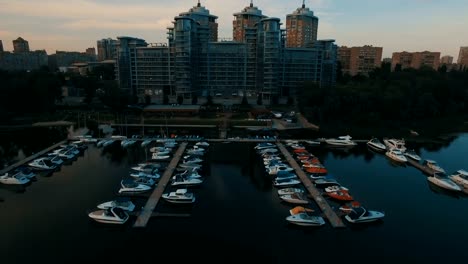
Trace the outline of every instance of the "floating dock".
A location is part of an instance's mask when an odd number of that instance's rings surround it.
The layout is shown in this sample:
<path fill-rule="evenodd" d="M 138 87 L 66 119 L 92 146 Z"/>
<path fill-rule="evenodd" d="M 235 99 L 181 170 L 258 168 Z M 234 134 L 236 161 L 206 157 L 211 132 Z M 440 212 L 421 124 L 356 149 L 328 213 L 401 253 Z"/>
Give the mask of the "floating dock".
<path fill-rule="evenodd" d="M 322 196 L 320 192 L 317 190 L 312 182 L 309 178 L 294 159 L 286 148 L 281 143 L 277 143 L 277 145 L 284 156 L 299 177 L 303 184 L 309 192 L 311 196 L 315 201 L 331 224 L 335 228 L 345 228 L 346 226 L 336 213 Z"/>
<path fill-rule="evenodd" d="M 174 155 L 173 159 L 169 164 L 152 194 L 149 198 L 146 204 L 141 211 L 133 227 L 146 227 L 149 220 L 153 215 L 153 212 L 157 205 L 166 187 L 169 182 L 174 171 L 187 146 L 188 143 L 184 142 L 180 146 Z"/>
<path fill-rule="evenodd" d="M 432 169 L 410 158 L 407 158 L 407 162 L 414 167 L 418 169 L 424 173 L 428 175 L 432 175 L 435 174 L 435 171 Z"/>

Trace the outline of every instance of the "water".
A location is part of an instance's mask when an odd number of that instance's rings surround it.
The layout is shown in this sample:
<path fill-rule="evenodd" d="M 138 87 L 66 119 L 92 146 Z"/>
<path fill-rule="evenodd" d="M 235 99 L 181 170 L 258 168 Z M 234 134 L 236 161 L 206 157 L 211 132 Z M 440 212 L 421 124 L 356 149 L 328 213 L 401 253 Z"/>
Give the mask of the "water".
<path fill-rule="evenodd" d="M 99 203 L 115 198 L 122 178 L 127 176 L 130 166 L 146 159 L 146 154 L 138 145 L 126 151 L 117 146 L 104 151 L 92 146 L 77 160 L 49 176 L 41 176 L 24 189 L 0 188 L 0 256 L 2 263 L 29 263 L 33 261 L 47 261 L 51 263 L 63 263 L 69 260 L 94 260 L 99 258 L 109 262 L 122 262 L 138 259 L 157 262 L 159 257 L 173 261 L 202 260 L 219 263 L 234 262 L 291 263 L 295 261 L 323 261 L 334 262 L 361 259 L 385 262 L 408 260 L 431 263 L 463 261 L 468 255 L 464 243 L 468 233 L 466 222 L 468 218 L 468 199 L 464 196 L 455 196 L 430 187 L 424 175 L 413 167 L 394 166 L 384 155 L 372 153 L 363 144 L 347 152 L 318 148 L 311 149 L 343 185 L 349 188 L 355 199 L 370 209 L 382 210 L 387 214 L 383 222 L 337 230 L 328 225 L 318 228 L 305 228 L 289 225 L 285 220 L 291 206 L 280 201 L 270 179 L 263 172 L 260 160 L 253 150 L 253 144 L 221 143 L 210 147 L 203 173 L 207 176 L 201 187 L 193 189 L 198 199 L 193 206 L 175 207 L 163 201 L 157 207 L 157 212 L 190 213 L 188 218 L 163 217 L 153 218 L 146 229 L 132 229 L 133 217 L 123 226 L 98 225 L 87 217 L 87 213 Z M 465 162 L 468 152 L 468 134 L 463 134 L 447 145 L 414 145 L 423 158 L 435 159 L 449 172 L 468 167 Z M 141 207 L 144 203 L 144 198 L 136 198 L 135 202 Z"/>

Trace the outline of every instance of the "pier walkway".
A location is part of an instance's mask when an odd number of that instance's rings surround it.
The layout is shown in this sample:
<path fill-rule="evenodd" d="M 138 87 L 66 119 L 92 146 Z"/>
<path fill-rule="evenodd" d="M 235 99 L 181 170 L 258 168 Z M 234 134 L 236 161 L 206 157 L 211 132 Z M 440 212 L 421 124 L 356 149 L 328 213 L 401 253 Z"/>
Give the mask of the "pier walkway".
<path fill-rule="evenodd" d="M 322 196 L 320 192 L 317 190 L 312 182 L 309 178 L 294 159 L 286 148 L 281 143 L 277 143 L 277 145 L 284 156 L 296 173 L 302 182 L 324 214 L 328 219 L 331 225 L 335 228 L 344 228 L 346 227 L 342 220 L 338 216 L 328 203 Z"/>
<path fill-rule="evenodd" d="M 153 211 L 156 207 L 166 187 L 169 182 L 174 171 L 187 146 L 188 143 L 184 142 L 180 146 L 174 155 L 173 159 L 169 164 L 152 194 L 149 198 L 146 204 L 141 211 L 133 227 L 146 227 L 149 220 L 153 214 Z"/>
<path fill-rule="evenodd" d="M 436 172 L 432 169 L 410 158 L 407 158 L 407 162 L 414 167 L 420 170 L 424 173 L 431 176 L 432 175 Z"/>

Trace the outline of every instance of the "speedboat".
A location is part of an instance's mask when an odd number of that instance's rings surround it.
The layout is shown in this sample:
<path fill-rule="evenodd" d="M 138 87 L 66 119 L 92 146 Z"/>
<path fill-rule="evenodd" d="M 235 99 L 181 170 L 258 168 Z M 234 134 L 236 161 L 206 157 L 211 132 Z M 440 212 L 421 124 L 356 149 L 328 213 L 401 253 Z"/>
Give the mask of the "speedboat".
<path fill-rule="evenodd" d="M 28 178 L 28 179 L 32 179 L 36 177 L 36 173 L 34 173 L 30 168 L 23 166 L 21 166 L 9 172 L 12 175 L 17 175 Z"/>
<path fill-rule="evenodd" d="M 186 170 L 181 173 L 175 175 L 173 176 L 179 175 L 185 177 L 187 177 L 197 179 L 199 179 L 203 177 L 198 173 L 197 169 L 193 169 L 191 170 Z"/>
<path fill-rule="evenodd" d="M 97 208 L 105 210 L 105 209 L 109 209 L 113 207 L 117 207 L 122 209 L 125 211 L 132 211 L 135 209 L 135 205 L 130 199 L 121 197 L 115 200 L 102 203 L 97 206 Z"/>
<path fill-rule="evenodd" d="M 301 206 L 297 206 L 289 210 L 291 216 L 292 215 L 296 215 L 302 213 L 308 212 L 310 213 L 314 212 L 314 210 L 309 208 L 306 208 Z"/>
<path fill-rule="evenodd" d="M 31 161 L 33 162 L 28 163 L 29 166 L 35 169 L 44 170 L 53 170 L 57 168 L 58 167 L 49 160 L 51 159 L 45 158 L 40 158 L 38 159 Z"/>
<path fill-rule="evenodd" d="M 155 180 L 160 178 L 160 174 L 156 173 L 151 173 L 139 172 L 137 173 L 131 173 L 130 176 L 134 178 L 146 178 L 153 179 Z"/>
<path fill-rule="evenodd" d="M 293 171 L 293 168 L 289 167 L 290 166 L 280 165 L 274 165 L 266 168 L 266 172 L 270 175 L 277 175 L 279 171 L 280 172 L 288 172 Z"/>
<path fill-rule="evenodd" d="M 317 165 L 311 166 L 309 165 L 306 169 L 305 167 L 306 172 L 310 173 L 311 174 L 321 175 L 325 175 L 329 172 L 328 171 L 325 167 L 321 165 Z"/>
<path fill-rule="evenodd" d="M 62 165 L 64 162 L 59 155 L 55 155 L 57 156 L 49 156 L 48 159 L 54 164 L 58 166 Z"/>
<path fill-rule="evenodd" d="M 195 157 L 188 159 L 184 159 L 183 163 L 188 164 L 193 164 L 203 162 L 203 160 L 199 158 Z"/>
<path fill-rule="evenodd" d="M 292 148 L 296 150 L 300 150 L 298 149 L 303 150 L 306 148 L 302 145 L 298 144 L 295 144 L 291 145 L 291 149 Z"/>
<path fill-rule="evenodd" d="M 158 171 L 161 166 L 160 164 L 150 164 L 152 163 L 147 164 L 141 163 L 143 164 L 138 164 L 138 166 L 130 168 L 133 169 L 131 170 L 142 172 L 149 173 L 153 173 L 158 172 Z"/>
<path fill-rule="evenodd" d="M 340 186 L 340 184 L 335 179 L 331 178 L 326 178 L 322 179 L 319 179 L 315 180 L 315 185 L 318 187 L 322 187 L 333 186 L 337 185 Z"/>
<path fill-rule="evenodd" d="M 180 164 L 179 165 L 180 169 L 181 168 L 193 170 L 194 169 L 201 169 L 202 165 L 195 163 L 182 163 Z"/>
<path fill-rule="evenodd" d="M 467 193 L 468 193 L 468 172 L 464 170 L 458 170 L 458 171 L 454 173 L 449 176 L 450 179 L 461 187 L 462 187 L 464 192 Z"/>
<path fill-rule="evenodd" d="M 299 193 L 304 193 L 304 190 L 297 188 L 285 188 L 283 189 L 279 189 L 278 191 L 278 195 L 287 195 Z"/>
<path fill-rule="evenodd" d="M 122 209 L 118 207 L 111 207 L 111 208 L 103 210 L 102 209 L 94 211 L 88 214 L 89 217 L 96 221 L 101 223 L 118 224 L 123 224 L 129 219 L 129 215 Z"/>
<path fill-rule="evenodd" d="M 349 214 L 345 216 L 345 219 L 351 223 L 361 223 L 377 221 L 378 220 L 384 218 L 385 214 L 382 212 L 366 210 L 365 208 L 361 206 L 362 207 L 352 208 L 352 210 Z"/>
<path fill-rule="evenodd" d="M 445 174 L 446 172 L 443 168 L 438 165 L 436 161 L 432 160 L 426 160 L 422 163 L 431 169 L 436 173 L 440 173 Z"/>
<path fill-rule="evenodd" d="M 4 175 L 0 175 L 0 183 L 7 185 L 22 185 L 28 183 L 30 180 L 26 177 L 24 176 L 19 172 L 11 176 L 9 173 L 5 173 Z"/>
<path fill-rule="evenodd" d="M 150 178 L 146 177 L 136 177 L 138 178 L 134 178 L 133 181 L 138 184 L 141 184 L 146 185 L 151 187 L 155 185 L 156 183 L 155 179 Z"/>
<path fill-rule="evenodd" d="M 319 216 L 315 216 L 311 215 L 306 212 L 305 212 L 289 216 L 285 218 L 288 222 L 301 226 L 321 226 L 325 224 L 325 220 L 323 218 Z"/>
<path fill-rule="evenodd" d="M 126 139 L 125 141 L 124 139 L 121 143 L 121 146 L 124 148 L 126 148 L 136 143 L 138 141 L 130 139 Z"/>
<path fill-rule="evenodd" d="M 406 150 L 405 143 L 404 139 L 397 139 L 391 138 L 393 139 L 385 138 L 383 139 L 385 146 L 386 144 L 387 149 L 391 150 L 392 149 L 396 149 L 402 152 L 405 152 Z"/>
<path fill-rule="evenodd" d="M 305 143 L 311 146 L 318 146 L 322 143 L 320 141 L 308 140 L 303 142 L 305 142 Z"/>
<path fill-rule="evenodd" d="M 114 139 L 110 139 L 106 141 L 102 144 L 103 147 L 107 147 L 113 144 L 115 141 Z"/>
<path fill-rule="evenodd" d="M 98 142 L 97 142 L 96 146 L 98 147 L 102 147 L 104 143 L 105 143 L 111 139 L 103 139 L 101 140 Z"/>
<path fill-rule="evenodd" d="M 279 180 L 286 179 L 297 179 L 297 175 L 293 173 L 289 172 L 288 172 L 281 171 L 277 173 L 276 178 L 277 179 L 281 179 Z"/>
<path fill-rule="evenodd" d="M 68 160 L 75 158 L 77 154 L 75 150 L 73 149 L 61 149 L 54 151 L 48 154 L 49 158 L 51 156 L 56 157 L 54 156 L 58 156 L 61 158 Z M 79 154 L 79 151 L 78 152 Z"/>
<path fill-rule="evenodd" d="M 153 141 L 153 139 L 147 139 L 145 140 L 141 143 L 141 147 L 145 147 L 152 143 Z"/>
<path fill-rule="evenodd" d="M 275 179 L 273 183 L 275 187 L 288 187 L 296 185 L 302 183 L 299 180 L 295 179 L 283 179 L 285 180 L 279 179 Z"/>
<path fill-rule="evenodd" d="M 335 186 L 330 186 L 325 188 L 325 192 L 330 193 L 332 192 L 343 191 L 341 190 L 345 191 L 349 191 L 349 189 L 345 187 L 337 185 L 333 185 Z"/>
<path fill-rule="evenodd" d="M 371 148 L 378 151 L 384 151 L 386 150 L 386 146 L 382 143 L 381 142 L 378 138 L 373 138 L 367 142 L 367 145 Z"/>
<path fill-rule="evenodd" d="M 143 184 L 136 183 L 135 181 L 128 179 L 121 181 L 121 187 L 119 191 L 118 191 L 120 194 L 125 193 L 142 193 L 151 190 L 151 187 L 147 185 Z"/>
<path fill-rule="evenodd" d="M 388 151 L 387 151 L 385 155 L 391 159 L 397 162 L 401 162 L 403 163 L 407 162 L 407 159 L 400 150 L 396 149 L 392 149 Z"/>
<path fill-rule="evenodd" d="M 407 157 L 419 162 L 420 160 L 421 162 L 421 157 L 413 150 L 406 150 L 403 154 Z"/>
<path fill-rule="evenodd" d="M 458 191 L 462 191 L 462 188 L 453 181 L 448 177 L 437 174 L 434 174 L 434 175 L 427 178 L 428 181 L 440 187 L 448 190 L 457 192 Z"/>
<path fill-rule="evenodd" d="M 326 139 L 325 142 L 330 145 L 337 146 L 353 146 L 357 145 L 354 141 L 350 140 L 352 139 L 352 137 L 348 135 L 346 136 L 341 136 L 337 138 Z"/>
<path fill-rule="evenodd" d="M 170 156 L 168 155 L 158 155 L 157 153 L 153 153 L 152 158 L 154 160 L 166 160 L 170 158 Z"/>
<path fill-rule="evenodd" d="M 172 148 L 158 147 L 154 147 L 150 149 L 150 152 L 155 153 L 161 153 L 166 152 L 168 153 L 172 151 Z"/>
<path fill-rule="evenodd" d="M 266 148 L 268 149 L 263 149 L 257 152 L 262 155 L 268 153 L 277 153 L 278 151 L 278 149 L 274 148 Z"/>
<path fill-rule="evenodd" d="M 310 202 L 303 196 L 305 195 L 298 193 L 293 194 L 281 195 L 280 198 L 285 201 L 290 203 L 297 204 L 307 204 Z"/>
<path fill-rule="evenodd" d="M 195 197 L 193 193 L 187 191 L 187 189 L 178 189 L 174 192 L 166 193 L 162 195 L 162 199 L 163 198 L 167 201 L 173 203 L 181 203 L 185 204 L 190 203 L 194 203 L 195 201 Z"/>
<path fill-rule="evenodd" d="M 277 147 L 274 144 L 270 143 L 260 143 L 258 144 L 254 147 L 256 150 L 260 150 L 272 148 Z"/>
<path fill-rule="evenodd" d="M 330 197 L 340 201 L 352 201 L 355 199 L 347 192 L 349 191 L 343 190 L 338 190 L 340 191 L 330 192 L 325 193 Z"/>
<path fill-rule="evenodd" d="M 206 142 L 198 142 L 194 145 L 198 146 L 207 147 L 211 146 L 210 145 L 210 144 Z"/>
<path fill-rule="evenodd" d="M 172 186 L 187 185 L 187 186 L 192 185 L 198 185 L 202 183 L 203 182 L 201 179 L 184 176 L 180 174 L 173 176 L 172 181 Z"/>

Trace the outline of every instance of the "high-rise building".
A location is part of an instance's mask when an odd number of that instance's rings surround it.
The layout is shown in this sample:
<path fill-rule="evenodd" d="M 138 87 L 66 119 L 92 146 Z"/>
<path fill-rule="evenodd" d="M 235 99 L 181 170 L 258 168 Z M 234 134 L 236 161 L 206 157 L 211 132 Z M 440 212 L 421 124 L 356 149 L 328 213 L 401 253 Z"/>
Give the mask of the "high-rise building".
<path fill-rule="evenodd" d="M 468 68 L 468 46 L 466 47 L 461 47 L 457 63 L 458 63 L 459 67 L 464 68 Z"/>
<path fill-rule="evenodd" d="M 108 39 L 104 39 L 100 40 L 97 41 L 97 45 L 98 61 L 110 60 L 114 60 L 116 57 L 117 44 L 117 40 L 116 40 L 109 38 Z"/>
<path fill-rule="evenodd" d="M 85 52 L 87 54 L 91 56 L 96 56 L 96 49 L 93 47 L 89 48 L 87 48 Z"/>
<path fill-rule="evenodd" d="M 382 62 L 384 63 L 388 63 L 391 64 L 392 62 L 392 58 L 383 58 Z"/>
<path fill-rule="evenodd" d="M 19 71 L 36 70 L 48 65 L 48 58 L 47 54 L 45 50 L 37 50 L 39 51 L 23 52 L 14 53 L 8 52 L 3 52 L 0 57 L 0 69 L 14 71 Z"/>
<path fill-rule="evenodd" d="M 0 40 L 0 52 L 4 52 L 4 50 L 2 40 Z"/>
<path fill-rule="evenodd" d="M 306 47 L 312 43 L 317 40 L 318 26 L 318 22 L 319 20 L 310 9 L 305 7 L 305 2 L 303 2 L 303 5 L 291 14 L 288 14 L 286 20 L 286 30 L 287 40 L 286 45 L 287 47 L 302 48 Z"/>
<path fill-rule="evenodd" d="M 117 56 L 116 67 L 116 77 L 118 81 L 120 88 L 121 89 L 131 95 L 137 95 L 139 91 L 137 91 L 138 86 L 138 82 L 143 78 L 144 79 L 151 78 L 148 76 L 140 76 L 140 79 L 136 79 L 137 75 L 136 76 L 137 66 L 136 61 L 137 59 L 136 54 L 138 48 L 144 48 L 149 45 L 144 40 L 136 38 L 128 37 L 118 37 L 117 49 L 116 58 Z"/>
<path fill-rule="evenodd" d="M 216 42 L 218 39 L 218 25 L 217 21 L 218 17 L 210 14 L 209 10 L 208 10 L 203 6 L 201 6 L 200 0 L 199 0 L 197 6 L 193 7 L 187 12 L 180 13 L 179 16 L 189 18 L 197 23 L 197 37 L 200 38 L 200 41 L 204 42 L 206 37 L 208 41 Z"/>
<path fill-rule="evenodd" d="M 24 39 L 20 37 L 15 40 L 13 40 L 13 44 L 14 52 L 17 53 L 28 52 L 30 51 L 29 46 L 29 45 L 28 41 L 24 40 Z"/>
<path fill-rule="evenodd" d="M 262 19 L 267 17 L 262 15 L 262 11 L 253 5 L 253 1 L 251 1 L 250 6 L 246 7 L 240 12 L 234 14 L 235 18 L 233 22 L 233 40 L 239 42 L 246 42 L 246 31 L 248 31 L 255 28 L 257 23 L 259 23 Z"/>
<path fill-rule="evenodd" d="M 441 57 L 440 64 L 441 65 L 451 65 L 453 63 L 453 59 L 455 59 L 451 56 L 446 55 L 446 56 Z"/>
<path fill-rule="evenodd" d="M 56 51 L 56 53 L 51 55 L 49 55 L 49 66 L 52 70 L 53 69 L 68 67 L 75 63 L 79 63 L 92 62 L 96 61 L 96 56 L 85 52 L 76 52 L 60 51 Z"/>
<path fill-rule="evenodd" d="M 338 59 L 341 64 L 343 74 L 348 74 L 354 76 L 359 74 L 368 76 L 367 75 L 376 68 L 381 66 L 383 48 L 366 45 L 362 47 L 349 47 L 343 46 L 338 48 Z"/>
<path fill-rule="evenodd" d="M 397 52 L 393 53 L 392 60 L 392 69 L 396 69 L 397 65 L 401 65 L 401 69 L 405 69 L 410 68 L 418 69 L 424 66 L 433 68 L 434 70 L 438 69 L 440 62 L 440 52 L 433 52 L 425 51 L 423 52 Z"/>

